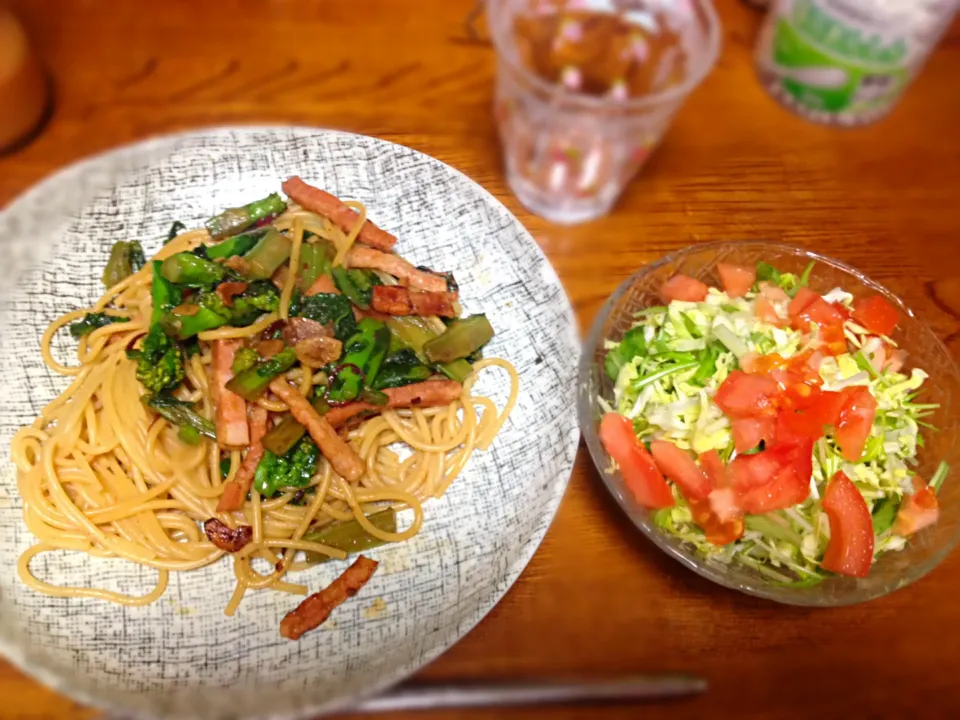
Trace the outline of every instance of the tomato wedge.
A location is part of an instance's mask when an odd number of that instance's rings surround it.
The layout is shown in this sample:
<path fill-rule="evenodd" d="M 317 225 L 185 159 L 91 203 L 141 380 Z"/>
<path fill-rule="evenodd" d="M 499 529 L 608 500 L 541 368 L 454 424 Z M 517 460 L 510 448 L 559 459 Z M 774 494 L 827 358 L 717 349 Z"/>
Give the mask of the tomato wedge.
<path fill-rule="evenodd" d="M 767 444 L 772 443 L 775 437 L 777 423 L 774 417 L 764 417 L 760 418 L 741 418 L 732 420 L 731 425 L 735 448 L 738 453 L 746 452 L 754 449 L 763 441 Z"/>
<path fill-rule="evenodd" d="M 848 352 L 847 342 L 842 325 L 827 325 L 820 327 L 820 338 L 822 351 L 831 356 L 838 356 Z"/>
<path fill-rule="evenodd" d="M 725 263 L 717 263 L 717 269 L 721 283 L 726 293 L 732 298 L 736 298 L 743 297 L 753 286 L 756 280 L 756 269 Z"/>
<path fill-rule="evenodd" d="M 674 506 L 675 502 L 669 486 L 650 455 L 635 435 L 632 423 L 625 417 L 617 413 L 606 413 L 601 420 L 599 435 L 604 448 L 618 464 L 624 481 L 638 503 L 649 508 L 661 508 Z"/>
<path fill-rule="evenodd" d="M 825 569 L 838 574 L 856 577 L 866 577 L 872 563 L 875 537 L 870 512 L 860 492 L 841 470 L 833 476 L 827 485 L 822 502 L 823 508 L 828 517 L 831 536 L 821 566 Z"/>
<path fill-rule="evenodd" d="M 825 434 L 825 427 L 838 424 L 841 409 L 847 399 L 841 392 L 823 391 L 818 388 L 804 385 L 806 391 L 802 394 L 798 392 L 796 386 L 787 391 L 786 397 L 792 408 L 782 410 L 778 417 L 777 436 L 780 441 L 786 441 L 790 438 L 806 438 L 817 439 Z"/>
<path fill-rule="evenodd" d="M 773 481 L 752 489 L 742 494 L 739 499 L 740 505 L 745 512 L 751 514 L 761 514 L 772 511 L 791 507 L 804 501 L 809 495 L 809 477 L 803 479 L 797 468 L 791 465 L 787 465 L 780 468 Z"/>
<path fill-rule="evenodd" d="M 729 483 L 727 479 L 725 468 L 723 462 L 716 450 L 711 450 L 699 455 L 699 461 L 701 470 L 707 478 L 714 489 L 728 487 Z"/>
<path fill-rule="evenodd" d="M 772 449 L 748 455 L 739 455 L 731 461 L 727 468 L 728 477 L 733 488 L 740 493 L 768 484 L 774 480 L 784 464 L 785 459 L 781 450 Z"/>
<path fill-rule="evenodd" d="M 878 403 L 866 387 L 858 386 L 845 388 L 841 391 L 844 400 L 835 429 L 835 437 L 844 458 L 851 462 L 857 462 L 861 456 L 872 429 Z"/>
<path fill-rule="evenodd" d="M 710 482 L 689 454 L 679 448 L 671 442 L 664 440 L 653 440 L 650 445 L 650 450 L 657 467 L 664 475 L 677 484 L 684 496 L 689 500 L 700 500 L 706 498 L 712 488 Z"/>
<path fill-rule="evenodd" d="M 939 504 L 935 493 L 930 486 L 924 485 L 911 494 L 904 497 L 898 511 L 893 530 L 897 534 L 904 536 L 909 536 L 928 526 L 935 524 L 939 518 Z"/>
<path fill-rule="evenodd" d="M 854 299 L 852 316 L 855 321 L 871 332 L 881 335 L 890 336 L 899 322 L 899 313 L 887 299 L 880 295 L 876 295 L 866 298 Z"/>
<path fill-rule="evenodd" d="M 800 287 L 788 306 L 788 314 L 791 319 L 795 319 L 800 313 L 818 298 L 822 299 L 819 295 L 807 287 Z"/>
<path fill-rule="evenodd" d="M 665 282 L 660 289 L 660 295 L 668 302 L 676 300 L 695 302 L 703 301 L 706 297 L 708 293 L 708 286 L 700 281 L 686 275 L 681 274 L 677 274 Z"/>
<path fill-rule="evenodd" d="M 771 417 L 777 414 L 777 399 L 780 392 L 779 385 L 771 378 L 759 375 L 749 374 L 734 369 L 728 376 L 718 389 L 713 400 L 729 418 L 761 417 Z"/>

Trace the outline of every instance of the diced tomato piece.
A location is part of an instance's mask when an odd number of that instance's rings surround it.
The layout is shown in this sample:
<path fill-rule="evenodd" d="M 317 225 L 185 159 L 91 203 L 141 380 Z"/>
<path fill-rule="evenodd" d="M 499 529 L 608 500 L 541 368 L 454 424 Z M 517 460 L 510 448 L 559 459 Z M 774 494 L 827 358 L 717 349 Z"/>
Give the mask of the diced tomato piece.
<path fill-rule="evenodd" d="M 818 419 L 823 425 L 836 425 L 839 421 L 840 413 L 845 402 L 845 398 L 843 393 L 834 391 L 825 391 L 819 390 L 813 396 L 810 404 L 806 409 Z"/>
<path fill-rule="evenodd" d="M 774 480 L 784 464 L 784 457 L 781 451 L 767 450 L 761 452 L 747 455 L 739 455 L 728 464 L 727 472 L 733 488 L 740 493 L 768 484 Z"/>
<path fill-rule="evenodd" d="M 755 269 L 727 263 L 717 263 L 717 269 L 724 291 L 732 298 L 736 298 L 743 297 L 752 287 L 756 280 L 756 273 Z"/>
<path fill-rule="evenodd" d="M 824 426 L 837 425 L 841 409 L 846 400 L 841 392 L 823 391 L 816 387 L 803 385 L 790 387 L 785 396 L 791 407 L 783 410 L 778 417 L 777 430 L 778 441 L 783 442 L 798 437 L 817 439 L 825 434 Z M 798 392 L 799 388 L 806 388 L 805 393 Z"/>
<path fill-rule="evenodd" d="M 764 297 L 760 297 L 755 300 L 754 310 L 757 317 L 763 322 L 778 327 L 784 327 L 788 323 L 787 319 L 780 316 L 772 302 Z"/>
<path fill-rule="evenodd" d="M 936 495 L 931 487 L 923 486 L 910 495 L 906 495 L 902 500 L 893 529 L 895 533 L 904 536 L 909 536 L 928 526 L 935 524 L 939 518 L 939 505 Z"/>
<path fill-rule="evenodd" d="M 729 488 L 713 489 L 707 499 L 690 502 L 690 508 L 695 522 L 703 529 L 708 542 L 720 546 L 733 542 L 741 537 L 744 532 L 744 524 L 743 513 L 739 506 L 737 497 L 733 490 Z"/>
<path fill-rule="evenodd" d="M 780 391 L 778 384 L 771 378 L 735 370 L 731 372 L 718 389 L 713 400 L 728 417 L 735 418 L 774 416 L 777 411 L 777 401 Z"/>
<path fill-rule="evenodd" d="M 776 419 L 772 417 L 764 417 L 760 418 L 739 418 L 731 421 L 732 430 L 736 452 L 747 452 L 757 447 L 763 440 L 767 445 L 774 440 L 776 429 Z"/>
<path fill-rule="evenodd" d="M 820 295 L 811 290 L 807 287 L 801 287 L 789 304 L 788 309 L 788 314 L 791 319 L 795 319 L 799 314 L 817 299 L 822 299 Z"/>
<path fill-rule="evenodd" d="M 855 321 L 870 331 L 881 335 L 890 336 L 899 322 L 899 313 L 887 299 L 880 295 L 876 295 L 866 298 L 854 299 L 852 316 Z"/>
<path fill-rule="evenodd" d="M 700 468 L 709 481 L 712 488 L 723 488 L 729 485 L 726 475 L 725 467 L 716 450 L 711 450 L 704 453 L 699 456 Z"/>
<path fill-rule="evenodd" d="M 791 314 L 794 326 L 798 329 L 804 331 L 809 330 L 811 322 L 822 328 L 838 326 L 842 329 L 844 318 L 833 305 L 818 296 L 795 315 Z"/>
<path fill-rule="evenodd" d="M 668 302 L 676 300 L 695 302 L 703 301 L 706 297 L 708 293 L 708 286 L 702 282 L 686 275 L 681 274 L 677 274 L 665 282 L 660 289 L 660 295 Z"/>
<path fill-rule="evenodd" d="M 789 304 L 791 299 L 787 293 L 779 286 L 768 281 L 763 281 L 758 284 L 760 295 L 771 302 Z"/>
<path fill-rule="evenodd" d="M 678 485 L 685 498 L 689 500 L 700 500 L 706 498 L 712 488 L 710 482 L 689 454 L 679 448 L 671 442 L 663 440 L 653 440 L 650 445 L 650 451 L 659 470 L 667 477 Z"/>
<path fill-rule="evenodd" d="M 635 435 L 632 423 L 625 416 L 615 413 L 606 413 L 600 423 L 600 439 L 606 450 L 619 466 L 624 481 L 638 503 L 649 508 L 661 508 L 673 506 L 675 502 L 669 486 L 658 469 L 651 456 Z"/>
<path fill-rule="evenodd" d="M 825 326 L 821 326 L 819 336 L 821 343 L 821 350 L 826 354 L 832 356 L 838 356 L 848 352 L 848 347 L 847 342 L 842 325 L 829 325 Z"/>
<path fill-rule="evenodd" d="M 835 429 L 835 438 L 845 459 L 851 462 L 857 462 L 860 458 L 872 429 L 877 407 L 877 401 L 866 387 L 858 386 L 845 388 L 841 391 L 844 400 Z"/>
<path fill-rule="evenodd" d="M 829 521 L 830 539 L 821 566 L 834 573 L 856 577 L 866 577 L 872 563 L 874 547 L 874 532 L 870 512 L 860 492 L 842 471 L 836 473 L 827 484 L 822 503 Z"/>
<path fill-rule="evenodd" d="M 761 514 L 775 510 L 789 508 L 806 500 L 810 492 L 809 478 L 804 479 L 796 467 L 787 465 L 780 468 L 774 480 L 758 487 L 754 487 L 740 496 L 740 505 L 747 514 Z"/>

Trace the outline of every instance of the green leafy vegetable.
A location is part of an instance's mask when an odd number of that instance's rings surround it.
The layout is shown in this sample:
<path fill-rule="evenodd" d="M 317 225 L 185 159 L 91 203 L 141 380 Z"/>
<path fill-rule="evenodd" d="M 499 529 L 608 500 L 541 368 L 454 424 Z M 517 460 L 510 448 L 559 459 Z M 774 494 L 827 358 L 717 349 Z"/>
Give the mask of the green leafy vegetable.
<path fill-rule="evenodd" d="M 198 441 L 200 435 L 216 440 L 215 426 L 212 421 L 198 414 L 194 409 L 194 403 L 179 400 L 166 394 L 157 395 L 145 395 L 141 397 L 141 402 L 149 408 L 182 430 L 187 427 L 186 437 L 191 438 L 196 434 Z M 179 433 L 182 439 L 184 433 Z"/>
<path fill-rule="evenodd" d="M 365 385 L 373 385 L 390 344 L 390 332 L 383 323 L 367 317 L 358 324 L 357 331 L 344 345 L 344 354 L 339 363 L 342 367 L 330 387 L 328 397 L 329 401 L 346 402 L 356 399 Z"/>
<path fill-rule="evenodd" d="M 404 317 L 390 317 L 386 322 L 393 338 L 391 345 L 392 349 L 409 348 L 426 364 L 431 364 L 424 353 L 425 344 L 440 334 L 423 318 L 410 316 Z M 464 358 L 449 362 L 432 365 L 452 380 L 463 382 L 473 373 L 473 367 Z"/>
<path fill-rule="evenodd" d="M 383 284 L 373 271 L 356 269 L 347 270 L 339 266 L 333 268 L 331 272 L 337 288 L 355 305 L 364 309 L 369 308 L 372 297 L 372 287 Z"/>
<path fill-rule="evenodd" d="M 384 541 L 368 533 L 356 519 L 347 521 L 335 522 L 320 528 L 310 530 L 302 536 L 305 541 L 318 543 L 341 550 L 349 554 L 359 553 L 383 545 Z M 379 530 L 389 533 L 397 533 L 396 511 L 392 508 L 387 508 L 366 516 L 367 520 Z M 306 561 L 313 563 L 321 563 L 331 559 L 327 556 L 317 553 L 306 552 Z"/>
<path fill-rule="evenodd" d="M 256 401 L 266 390 L 272 380 L 293 366 L 297 359 L 294 349 L 289 346 L 270 358 L 263 360 L 256 365 L 236 375 L 228 381 L 226 387 L 231 391 L 251 402 Z"/>
<path fill-rule="evenodd" d="M 344 296 L 331 293 L 320 293 L 310 296 L 303 297 L 297 304 L 295 311 L 296 316 L 309 318 L 325 325 L 333 323 L 336 338 L 346 342 L 356 331 L 357 325 L 350 301 Z"/>
<path fill-rule="evenodd" d="M 158 393 L 177 387 L 185 376 L 183 356 L 179 347 L 163 330 L 159 324 L 154 324 L 141 342 L 140 353 L 137 366 L 136 377 L 146 389 L 153 393 Z"/>
<path fill-rule="evenodd" d="M 168 257 L 162 262 L 161 271 L 164 278 L 173 284 L 193 288 L 211 288 L 225 278 L 227 271 L 225 267 L 189 252 L 181 252 Z"/>
<path fill-rule="evenodd" d="M 280 488 L 302 488 L 307 486 L 316 471 L 319 457 L 319 450 L 311 438 L 303 437 L 287 454 L 279 456 L 267 449 L 256 470 L 254 480 L 254 487 L 263 497 L 272 497 Z"/>
<path fill-rule="evenodd" d="M 374 389 L 381 390 L 424 381 L 433 374 L 430 368 L 421 363 L 414 352 L 407 348 L 392 352 L 385 357 L 377 377 L 372 386 Z"/>
<path fill-rule="evenodd" d="M 259 221 L 282 212 L 286 209 L 286 204 L 276 192 L 265 198 L 241 207 L 228 209 L 206 221 L 205 225 L 211 236 L 215 239 L 221 239 L 242 231 Z"/>
<path fill-rule="evenodd" d="M 259 362 L 260 356 L 256 351 L 251 348 L 239 348 L 235 354 L 232 366 L 232 371 L 237 374 L 251 368 Z"/>
<path fill-rule="evenodd" d="M 88 313 L 80 320 L 74 322 L 69 325 L 69 331 L 72 337 L 79 338 L 90 333 L 99 328 L 115 323 L 127 322 L 129 318 L 117 316 L 112 316 L 102 312 L 97 313 Z"/>
<path fill-rule="evenodd" d="M 287 415 L 272 429 L 263 437 L 263 444 L 266 449 L 278 456 L 286 455 L 303 437 L 307 429 L 302 425 L 291 415 Z"/>
<path fill-rule="evenodd" d="M 435 363 L 451 362 L 469 356 L 487 344 L 492 338 L 495 333 L 485 314 L 478 314 L 465 318 L 452 321 L 444 333 L 426 342 L 423 347 L 423 352 L 429 361 Z"/>
<path fill-rule="evenodd" d="M 164 244 L 171 242 L 179 233 L 186 229 L 186 225 L 180 221 L 174 221 L 171 226 L 167 234 Z"/>
<path fill-rule="evenodd" d="M 102 282 L 108 288 L 112 287 L 141 269 L 146 263 L 144 252 L 139 242 L 135 241 L 119 241 L 112 246 L 109 258 L 102 275 Z"/>
<path fill-rule="evenodd" d="M 171 283 L 163 277 L 162 270 L 163 261 L 155 260 L 152 264 L 153 271 L 151 291 L 152 307 L 151 325 L 157 324 L 165 314 L 181 303 L 183 295 L 182 290 Z"/>
<path fill-rule="evenodd" d="M 204 246 L 206 257 L 210 259 L 223 259 L 244 254 L 250 251 L 266 233 L 266 229 L 257 229 L 225 240 L 219 244 Z"/>

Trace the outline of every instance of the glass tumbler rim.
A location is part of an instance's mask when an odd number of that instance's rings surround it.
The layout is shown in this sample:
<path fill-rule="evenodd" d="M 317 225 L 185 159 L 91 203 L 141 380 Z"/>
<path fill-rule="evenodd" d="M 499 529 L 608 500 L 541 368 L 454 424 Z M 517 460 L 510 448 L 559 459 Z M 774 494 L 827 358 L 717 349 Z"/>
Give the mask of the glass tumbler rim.
<path fill-rule="evenodd" d="M 715 65 L 720 53 L 721 41 L 721 24 L 712 0 L 688 0 L 704 10 L 708 34 L 708 46 L 701 62 L 694 72 L 679 85 L 661 91 L 623 100 L 612 101 L 608 98 L 571 92 L 562 86 L 547 82 L 522 66 L 508 50 L 504 29 L 498 25 L 494 6 L 509 0 L 482 0 L 486 7 L 492 41 L 499 59 L 508 65 L 511 71 L 519 75 L 537 91 L 550 95 L 560 96 L 565 103 L 582 109 L 599 110 L 613 107 L 623 110 L 633 110 L 680 101 L 694 90 L 706 77 Z"/>

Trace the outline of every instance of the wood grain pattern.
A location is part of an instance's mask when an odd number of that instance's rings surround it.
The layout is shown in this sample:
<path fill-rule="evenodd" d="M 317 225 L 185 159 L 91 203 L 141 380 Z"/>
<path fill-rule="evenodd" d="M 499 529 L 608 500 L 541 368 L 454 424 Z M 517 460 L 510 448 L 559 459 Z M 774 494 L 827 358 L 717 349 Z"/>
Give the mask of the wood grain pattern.
<path fill-rule="evenodd" d="M 523 210 L 505 187 L 491 112 L 493 53 L 488 44 L 469 39 L 462 26 L 473 0 L 386 0 L 302 2 L 291 0 L 168 0 L 163 3 L 14 0 L 13 4 L 53 73 L 57 102 L 51 123 L 33 144 L 0 161 L 0 205 L 62 165 L 85 155 L 147 136 L 204 125 L 275 122 L 342 128 L 410 145 L 461 170 L 499 197 L 528 227 L 556 266 L 585 329 L 608 294 L 636 267 L 689 243 L 726 238 L 779 238 L 847 260 L 901 294 L 957 352 L 960 348 L 960 92 L 960 29 L 956 24 L 895 113 L 877 125 L 852 131 L 810 125 L 777 106 L 755 82 L 751 51 L 760 16 L 736 0 L 717 0 L 725 26 L 723 52 L 716 69 L 682 110 L 665 142 L 609 218 L 571 229 L 551 226 Z M 956 630 L 960 621 L 960 552 L 911 588 L 865 606 L 821 611 L 781 607 L 713 586 L 677 565 L 640 537 L 607 496 L 584 451 L 580 453 L 567 495 L 541 549 L 507 597 L 471 634 L 421 674 L 425 678 L 614 676 L 619 673 L 668 670 L 701 673 L 711 681 L 711 691 L 701 699 L 645 707 L 647 717 L 687 718 L 734 715 L 741 718 L 960 716 L 954 669 L 960 661 Z M 23 718 L 96 717 L 0 663 L 1 715 Z M 455 715 L 473 718 L 635 718 L 636 708 L 568 708 Z"/>

